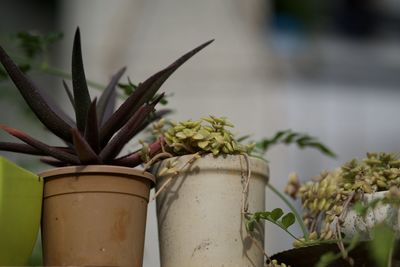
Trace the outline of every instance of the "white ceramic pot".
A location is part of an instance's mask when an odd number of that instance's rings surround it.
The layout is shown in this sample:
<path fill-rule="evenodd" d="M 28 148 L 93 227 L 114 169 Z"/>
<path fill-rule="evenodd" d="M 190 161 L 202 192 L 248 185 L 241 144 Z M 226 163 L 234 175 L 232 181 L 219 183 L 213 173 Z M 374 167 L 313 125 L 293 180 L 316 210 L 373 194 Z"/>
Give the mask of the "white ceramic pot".
<path fill-rule="evenodd" d="M 345 234 L 346 238 L 351 238 L 356 232 L 360 233 L 363 239 L 370 239 L 371 230 L 374 226 L 384 221 L 390 225 L 399 233 L 399 210 L 395 206 L 388 204 L 379 204 L 373 209 L 369 209 L 364 217 L 357 214 L 355 210 L 350 208 L 345 217 L 342 227 L 341 231 Z M 369 203 L 376 199 L 382 199 L 388 191 L 382 191 L 378 192 L 369 194 L 365 194 L 363 200 L 364 203 Z"/>
<path fill-rule="evenodd" d="M 179 267 L 222 266 L 231 267 L 264 266 L 264 256 L 262 251 L 256 246 L 247 233 L 241 211 L 243 184 L 242 172 L 246 173 L 247 167 L 244 156 L 238 155 L 233 155 L 214 157 L 210 155 L 206 155 L 194 162 L 189 168 L 185 168 L 156 199 L 160 247 L 161 267 Z M 249 163 L 251 172 L 248 195 L 248 211 L 252 212 L 265 210 L 265 187 L 268 180 L 269 170 L 266 161 L 250 157 Z M 183 166 L 193 156 L 189 155 L 167 160 L 178 160 L 178 166 Z M 264 230 L 255 238 L 262 248 L 264 243 Z M 167 159 L 155 166 L 153 173 L 157 176 L 158 171 L 164 167 Z M 167 177 L 157 177 L 157 188 L 161 188 Z"/>

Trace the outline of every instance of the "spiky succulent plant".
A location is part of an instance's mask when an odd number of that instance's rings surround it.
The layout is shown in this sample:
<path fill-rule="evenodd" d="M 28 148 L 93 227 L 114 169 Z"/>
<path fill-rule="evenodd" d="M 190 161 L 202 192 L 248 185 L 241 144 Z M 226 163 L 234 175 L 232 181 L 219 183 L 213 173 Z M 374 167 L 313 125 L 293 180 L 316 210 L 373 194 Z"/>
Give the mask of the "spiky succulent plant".
<path fill-rule="evenodd" d="M 44 125 L 53 133 L 65 142 L 65 146 L 51 146 L 34 138 L 19 130 L 4 125 L 0 126 L 3 130 L 24 142 L 25 143 L 0 142 L 0 150 L 36 155 L 45 156 L 44 161 L 55 166 L 98 164 L 115 165 L 134 167 L 142 162 L 141 151 L 137 151 L 124 156 L 118 157 L 123 147 L 128 142 L 151 122 L 154 117 L 154 109 L 164 94 L 156 95 L 157 91 L 171 74 L 190 58 L 213 41 L 213 39 L 195 48 L 181 57 L 164 69 L 156 73 L 138 85 L 136 89 L 114 113 L 115 88 L 126 68 L 122 68 L 114 75 L 106 88 L 98 99 L 91 99 L 88 88 L 84 70 L 81 48 L 80 32 L 78 27 L 75 34 L 72 56 L 72 93 L 64 81 L 64 85 L 75 111 L 75 121 L 71 118 L 46 96 L 17 66 L 0 46 L 0 61 L 30 108 Z M 149 145 L 149 152 L 154 155 L 160 150 L 162 141 L 160 139 Z"/>

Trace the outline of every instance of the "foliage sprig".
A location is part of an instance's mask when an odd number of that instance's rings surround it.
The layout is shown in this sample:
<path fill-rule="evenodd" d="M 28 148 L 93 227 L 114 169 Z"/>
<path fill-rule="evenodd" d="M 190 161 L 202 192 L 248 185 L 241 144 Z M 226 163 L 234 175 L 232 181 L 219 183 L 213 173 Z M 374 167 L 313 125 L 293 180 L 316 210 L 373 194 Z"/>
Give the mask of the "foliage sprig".
<path fill-rule="evenodd" d="M 323 154 L 332 157 L 336 157 L 335 153 L 325 145 L 321 143 L 318 139 L 307 134 L 294 132 L 291 129 L 279 131 L 273 136 L 269 138 L 265 138 L 257 142 L 256 143 L 254 153 L 258 155 L 262 156 L 273 146 L 278 144 L 282 144 L 289 145 L 293 144 L 297 145 L 301 149 L 308 148 L 312 148 L 318 150 Z"/>

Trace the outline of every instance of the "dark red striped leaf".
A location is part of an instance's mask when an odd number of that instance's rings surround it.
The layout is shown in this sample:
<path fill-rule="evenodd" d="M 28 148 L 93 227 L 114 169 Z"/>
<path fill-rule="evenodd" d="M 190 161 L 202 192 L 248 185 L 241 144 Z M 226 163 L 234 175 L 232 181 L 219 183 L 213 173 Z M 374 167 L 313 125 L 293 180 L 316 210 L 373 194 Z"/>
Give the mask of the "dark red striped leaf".
<path fill-rule="evenodd" d="M 98 153 L 100 149 L 99 146 L 99 134 L 97 116 L 97 99 L 95 98 L 91 104 L 88 113 L 88 117 L 86 123 L 85 129 L 85 133 L 84 135 L 85 139 L 88 143 L 95 153 Z"/>
<path fill-rule="evenodd" d="M 141 150 L 139 150 L 114 160 L 112 163 L 114 165 L 131 167 L 135 167 L 142 163 L 143 163 L 143 161 L 141 155 Z M 164 143 L 163 139 L 158 139 L 158 140 L 149 145 L 149 151 L 150 157 L 154 156 L 160 152 L 162 148 L 162 144 Z"/>
<path fill-rule="evenodd" d="M 100 153 L 100 157 L 105 161 L 108 161 L 117 156 L 123 148 L 135 134 L 137 134 L 143 124 L 145 120 L 154 109 L 154 106 L 158 103 L 153 103 L 149 105 L 146 104 L 139 109 L 128 121 L 124 127 L 116 134 Z"/>
<path fill-rule="evenodd" d="M 82 164 L 100 164 L 101 162 L 99 156 L 95 153 L 91 147 L 82 135 L 78 129 L 74 128 L 71 131 L 73 138 L 74 146 L 80 162 Z"/>
<path fill-rule="evenodd" d="M 115 89 L 118 83 L 118 82 L 126 70 L 126 67 L 124 67 L 121 69 L 112 77 L 110 82 L 102 93 L 99 99 L 97 106 L 97 111 L 98 121 L 100 125 L 110 117 L 114 111 L 116 99 L 116 94 Z"/>
<path fill-rule="evenodd" d="M 75 103 L 72 92 L 71 91 L 65 80 L 62 81 L 64 89 L 70 101 L 70 102 L 74 109 L 75 111 Z"/>
<path fill-rule="evenodd" d="M 9 127 L 4 125 L 0 125 L 0 129 L 2 129 L 11 135 L 19 139 L 24 142 L 40 151 L 41 151 L 46 155 L 52 156 L 53 157 L 59 160 L 67 162 L 73 164 L 79 164 L 79 160 L 76 156 L 69 153 L 62 149 L 59 149 L 55 147 L 52 147 L 46 144 L 39 141 L 25 133 L 14 128 Z"/>
<path fill-rule="evenodd" d="M 74 99 L 75 107 L 76 123 L 79 130 L 83 133 L 86 123 L 87 115 L 91 101 L 87 85 L 84 69 L 82 55 L 81 47 L 80 32 L 79 28 L 77 28 L 74 39 L 73 49 L 72 56 L 72 79 Z"/>
<path fill-rule="evenodd" d="M 7 54 L 0 45 L 0 61 L 13 81 L 16 86 L 28 105 L 35 114 L 44 125 L 51 131 L 56 135 L 64 140 L 68 141 L 72 140 L 70 133 L 71 126 L 65 121 L 62 118 L 51 106 L 46 100 L 39 88 L 23 73 Z"/>
<path fill-rule="evenodd" d="M 150 101 L 162 85 L 170 76 L 173 73 L 183 64 L 194 55 L 214 41 L 215 40 L 210 40 L 187 53 L 174 62 L 166 68 L 153 75 L 142 83 L 139 84 L 137 88 L 133 93 L 117 110 L 105 123 L 100 132 L 100 142 L 103 147 L 110 139 L 127 121 L 143 104 Z"/>

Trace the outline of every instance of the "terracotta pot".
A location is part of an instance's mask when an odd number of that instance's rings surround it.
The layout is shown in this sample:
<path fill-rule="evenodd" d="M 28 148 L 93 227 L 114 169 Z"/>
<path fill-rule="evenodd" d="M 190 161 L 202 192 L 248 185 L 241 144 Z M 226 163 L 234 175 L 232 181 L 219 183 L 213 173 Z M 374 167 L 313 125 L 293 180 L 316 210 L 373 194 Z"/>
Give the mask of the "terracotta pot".
<path fill-rule="evenodd" d="M 246 231 L 245 224 L 241 213 L 243 184 L 242 171 L 246 172 L 247 168 L 244 156 L 235 155 L 221 156 L 216 158 L 211 155 L 206 155 L 193 163 L 189 168 L 185 168 L 156 199 L 160 245 L 161 267 L 169 267 L 188 266 L 192 267 L 205 266 L 227 266 L 231 267 L 264 266 L 264 254 L 254 243 Z M 252 212 L 265 210 L 265 187 L 268 180 L 268 166 L 266 162 L 255 158 L 250 158 L 251 179 L 249 184 L 248 203 L 248 211 Z M 153 173 L 157 174 L 165 165 L 168 160 L 178 160 L 178 166 L 182 166 L 193 156 L 189 155 L 163 161 L 154 167 Z M 263 227 L 255 238 L 262 248 L 264 244 L 264 231 Z M 163 185 L 167 177 L 157 177 L 157 188 Z"/>
<path fill-rule="evenodd" d="M 150 189 L 154 183 L 154 178 L 151 174 L 130 168 L 113 166 L 97 165 L 90 166 L 67 167 L 50 170 L 40 174 L 45 180 L 42 225 L 42 236 L 44 260 L 44 266 L 142 266 L 147 207 Z"/>

